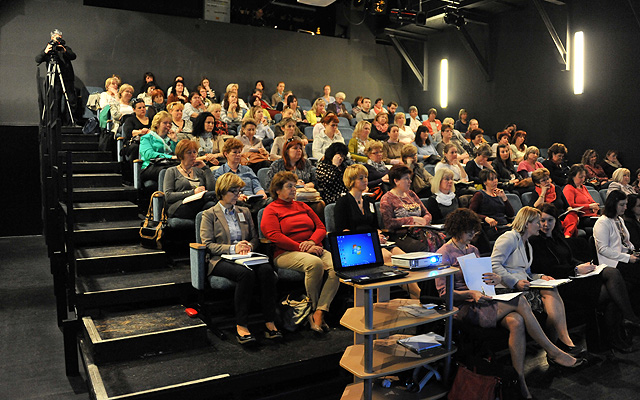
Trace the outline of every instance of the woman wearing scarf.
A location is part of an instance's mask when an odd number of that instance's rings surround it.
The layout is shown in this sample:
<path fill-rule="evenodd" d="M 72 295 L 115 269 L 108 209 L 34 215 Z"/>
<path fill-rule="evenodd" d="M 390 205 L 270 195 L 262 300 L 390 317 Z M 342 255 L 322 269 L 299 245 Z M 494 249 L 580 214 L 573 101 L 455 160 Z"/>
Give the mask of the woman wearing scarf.
<path fill-rule="evenodd" d="M 376 115 L 376 116 L 372 124 L 372 128 L 370 138 L 381 141 L 385 142 L 389 139 L 388 130 L 389 130 L 388 117 L 388 113 L 380 113 Z"/>
<path fill-rule="evenodd" d="M 372 188 L 380 187 L 384 193 L 390 189 L 389 182 L 389 175 L 388 177 L 389 170 L 383 162 L 383 144 L 378 141 L 371 140 L 365 147 L 365 154 L 368 160 L 365 166 L 368 171 L 368 186 L 371 192 Z"/>

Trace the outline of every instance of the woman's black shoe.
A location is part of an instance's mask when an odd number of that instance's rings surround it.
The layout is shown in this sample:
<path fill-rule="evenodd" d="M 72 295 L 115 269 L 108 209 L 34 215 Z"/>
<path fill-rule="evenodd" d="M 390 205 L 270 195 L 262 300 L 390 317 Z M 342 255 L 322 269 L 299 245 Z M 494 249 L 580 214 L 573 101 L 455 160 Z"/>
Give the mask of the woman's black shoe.
<path fill-rule="evenodd" d="M 582 354 L 586 352 L 586 349 L 581 346 L 570 346 L 565 344 L 565 343 L 558 339 L 556 342 L 556 346 L 561 350 L 575 358 L 579 357 Z"/>
<path fill-rule="evenodd" d="M 579 357 L 575 357 L 576 361 L 573 365 L 569 366 L 565 366 L 558 363 L 547 355 L 547 361 L 550 367 L 551 366 L 555 366 L 563 368 L 572 369 L 574 369 L 587 364 L 587 359 Z"/>
<path fill-rule="evenodd" d="M 277 330 L 269 330 L 267 329 L 264 333 L 265 338 L 271 340 L 278 340 L 283 338 L 283 336 L 281 332 Z"/>
<path fill-rule="evenodd" d="M 242 335 L 236 334 L 236 338 L 239 344 L 243 345 L 247 345 L 256 342 L 256 338 L 254 336 L 250 334 L 246 335 Z"/>

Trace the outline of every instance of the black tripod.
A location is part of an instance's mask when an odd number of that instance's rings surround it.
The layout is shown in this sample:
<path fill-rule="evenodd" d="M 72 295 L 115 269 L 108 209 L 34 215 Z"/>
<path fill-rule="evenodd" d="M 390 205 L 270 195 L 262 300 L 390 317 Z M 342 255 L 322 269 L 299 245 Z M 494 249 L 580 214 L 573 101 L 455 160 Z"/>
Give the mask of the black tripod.
<path fill-rule="evenodd" d="M 55 83 L 56 75 L 58 79 L 59 79 L 65 99 L 66 103 L 66 108 L 69 113 L 71 120 L 71 124 L 75 126 L 75 121 L 70 106 L 65 84 L 61 73 L 60 67 L 57 60 L 54 55 L 50 55 L 50 59 L 47 65 L 47 82 L 46 87 L 49 92 L 52 91 L 55 93 Z M 45 116 L 45 110 L 43 107 L 42 114 L 42 120 Z M 59 98 L 54 101 L 58 102 Z"/>

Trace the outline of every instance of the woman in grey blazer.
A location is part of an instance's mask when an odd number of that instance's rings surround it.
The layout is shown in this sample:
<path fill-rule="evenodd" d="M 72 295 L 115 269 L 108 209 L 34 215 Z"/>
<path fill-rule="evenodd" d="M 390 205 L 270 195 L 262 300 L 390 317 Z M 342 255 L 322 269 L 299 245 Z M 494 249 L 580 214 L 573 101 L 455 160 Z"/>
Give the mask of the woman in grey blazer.
<path fill-rule="evenodd" d="M 240 190 L 245 184 L 241 178 L 233 173 L 226 173 L 218 178 L 215 190 L 217 195 L 220 200 L 216 205 L 206 210 L 203 214 L 200 232 L 202 243 L 206 245 L 210 257 L 208 268 L 209 275 L 221 276 L 236 282 L 234 300 L 236 319 L 237 340 L 242 345 L 255 342 L 255 338 L 248 329 L 248 321 L 249 307 L 255 282 L 260 287 L 262 312 L 264 317 L 266 330 L 263 335 L 268 339 L 279 339 L 283 337 L 274 324 L 276 303 L 276 283 L 277 279 L 275 271 L 270 264 L 266 263 L 246 266 L 220 257 L 227 254 L 246 254 L 256 249 L 259 243 L 257 232 L 248 208 L 236 206 Z"/>
<path fill-rule="evenodd" d="M 532 309 L 547 312 L 547 336 L 560 349 L 575 357 L 584 352 L 584 348 L 575 345 L 569 335 L 567 327 L 564 303 L 556 288 L 550 289 L 531 289 L 530 280 L 540 279 L 549 280 L 554 278 L 545 275 L 532 273 L 530 268 L 533 260 L 533 251 L 528 239 L 539 234 L 541 212 L 536 208 L 525 206 L 518 211 L 512 224 L 512 230 L 506 232 L 499 237 L 494 246 L 491 258 L 493 272 L 501 277 L 502 283 L 496 287 L 506 289 L 510 291 L 522 291 L 531 304 Z"/>
<path fill-rule="evenodd" d="M 195 219 L 197 213 L 213 206 L 216 200 L 214 191 L 215 183 L 212 172 L 198 155 L 198 143 L 184 138 L 176 146 L 175 154 L 180 161 L 179 166 L 167 168 L 164 179 L 164 189 L 167 208 L 167 215 L 174 218 Z M 199 193 L 203 193 L 202 198 L 184 203 L 188 197 Z"/>

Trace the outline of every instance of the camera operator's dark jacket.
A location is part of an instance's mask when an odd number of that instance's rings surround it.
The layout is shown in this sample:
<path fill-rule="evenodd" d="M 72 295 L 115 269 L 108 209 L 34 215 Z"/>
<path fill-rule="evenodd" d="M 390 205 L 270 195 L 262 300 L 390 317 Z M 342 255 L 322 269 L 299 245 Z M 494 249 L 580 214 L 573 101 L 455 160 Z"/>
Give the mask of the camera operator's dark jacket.
<path fill-rule="evenodd" d="M 74 71 L 72 66 L 71 61 L 76 59 L 76 55 L 70 47 L 65 45 L 66 51 L 56 48 L 56 50 L 52 51 L 53 56 L 57 58 L 63 80 L 68 81 L 74 81 Z M 39 64 L 43 62 L 49 62 L 49 55 L 45 53 L 43 48 L 40 54 L 36 55 L 35 61 Z"/>

